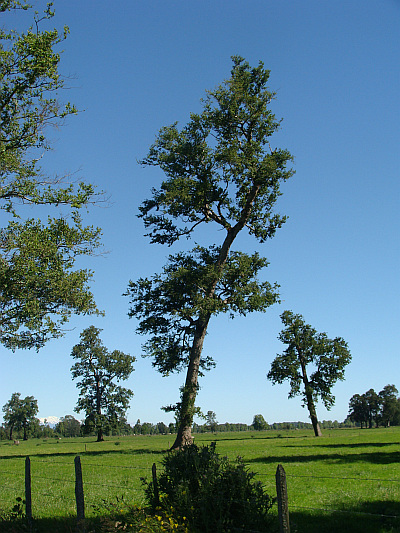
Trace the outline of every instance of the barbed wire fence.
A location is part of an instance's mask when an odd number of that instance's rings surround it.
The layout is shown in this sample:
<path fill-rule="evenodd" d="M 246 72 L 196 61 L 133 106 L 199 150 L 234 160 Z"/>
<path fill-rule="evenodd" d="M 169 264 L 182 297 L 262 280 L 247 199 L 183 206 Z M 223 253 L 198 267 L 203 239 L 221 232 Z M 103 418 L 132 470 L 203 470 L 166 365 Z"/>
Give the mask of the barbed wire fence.
<path fill-rule="evenodd" d="M 144 500 L 143 493 L 132 481 L 132 471 L 139 478 L 152 477 L 153 483 L 157 484 L 157 468 L 156 463 L 151 462 L 138 466 L 110 465 L 94 462 L 84 462 L 85 480 L 82 471 L 81 456 L 75 456 L 73 461 L 42 460 L 36 458 L 31 462 L 30 456 L 25 458 L 25 477 L 15 477 L 15 470 L 1 469 L 1 474 L 5 476 L 5 480 L 1 479 L 2 489 L 14 494 L 25 494 L 26 516 L 32 522 L 32 507 L 35 507 L 35 501 L 39 495 L 55 499 L 62 508 L 70 514 L 74 514 L 79 522 L 85 518 L 85 510 L 89 507 L 98 507 L 99 501 L 105 502 L 108 496 L 115 497 L 117 490 L 121 491 L 121 495 L 138 502 L 141 494 L 141 504 Z M 344 482 L 349 481 L 396 484 L 400 490 L 400 479 L 364 478 L 348 476 L 322 476 L 286 473 L 282 465 L 278 465 L 274 478 L 274 484 L 276 489 L 278 508 L 278 515 L 281 533 L 290 533 L 290 511 L 309 511 L 319 513 L 330 513 L 340 515 L 354 515 L 385 519 L 400 520 L 400 514 L 389 514 L 340 509 L 328 507 L 301 505 L 289 500 L 287 486 L 292 479 L 302 479 L 306 478 L 320 481 L 324 479 L 336 479 Z M 125 479 L 117 483 L 98 481 L 88 473 L 91 469 L 98 470 L 117 470 L 126 472 Z M 268 485 L 272 488 L 272 473 L 270 474 L 256 474 L 264 480 L 268 480 Z M 263 533 L 261 532 L 237 529 L 251 533 Z M 48 489 L 51 481 L 53 490 Z M 13 474 L 12 478 L 6 474 Z M 32 465 L 34 472 L 32 476 Z M 56 483 L 58 488 L 54 489 Z"/>

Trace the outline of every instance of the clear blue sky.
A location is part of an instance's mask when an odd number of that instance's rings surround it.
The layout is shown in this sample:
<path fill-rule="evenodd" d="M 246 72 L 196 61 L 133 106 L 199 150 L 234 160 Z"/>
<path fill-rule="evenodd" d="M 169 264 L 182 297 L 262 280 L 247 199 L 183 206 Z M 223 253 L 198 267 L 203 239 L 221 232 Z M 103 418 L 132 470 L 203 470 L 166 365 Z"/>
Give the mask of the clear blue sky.
<path fill-rule="evenodd" d="M 138 206 L 163 177 L 159 169 L 142 169 L 136 161 L 145 155 L 159 128 L 178 120 L 182 126 L 191 112 L 200 110 L 200 97 L 230 75 L 231 55 L 241 55 L 254 66 L 260 59 L 271 72 L 270 87 L 278 93 L 272 108 L 283 121 L 281 130 L 272 140 L 272 145 L 290 149 L 295 158 L 295 175 L 285 186 L 277 208 L 290 219 L 271 241 L 262 246 L 250 237 L 241 238 L 240 245 L 248 251 L 257 250 L 271 261 L 265 278 L 281 285 L 282 304 L 270 308 L 267 312 L 233 320 L 220 316 L 211 322 L 204 350 L 215 358 L 218 366 L 202 379 L 198 402 L 203 411 L 214 410 L 219 421 L 251 423 L 254 415 L 261 413 L 268 422 L 309 420 L 299 398 L 287 400 L 288 385 L 271 385 L 266 378 L 272 359 L 285 348 L 276 338 L 281 328 L 280 313 L 287 308 L 303 315 L 307 322 L 332 337 L 342 336 L 348 343 L 353 359 L 346 373 L 346 381 L 335 385 L 336 404 L 329 413 L 319 404 L 319 419 L 345 419 L 350 396 L 373 388 L 378 392 L 389 382 L 400 388 L 399 282 L 400 118 L 399 98 L 400 0 L 308 0 L 186 1 L 56 0 L 54 26 L 70 25 L 71 34 L 65 43 L 60 70 L 69 77 L 70 89 L 65 96 L 84 111 L 55 133 L 54 151 L 43 158 L 43 167 L 50 173 L 74 172 L 111 194 L 112 207 L 91 209 L 87 220 L 103 228 L 105 256 L 87 259 L 84 263 L 95 271 L 93 290 L 99 306 L 106 311 L 106 318 L 75 317 L 64 339 L 54 340 L 38 353 L 0 349 L 2 370 L 0 377 L 0 407 L 16 392 L 37 397 L 41 417 L 72 415 L 79 394 L 70 376 L 71 350 L 83 329 L 92 324 L 103 329 L 102 338 L 108 349 L 120 349 L 136 356 L 135 371 L 126 384 L 134 390 L 128 421 L 170 422 L 173 417 L 160 411 L 160 406 L 177 402 L 184 374 L 163 379 L 141 355 L 142 338 L 135 335 L 135 321 L 127 317 L 129 302 L 123 295 L 129 280 L 159 272 L 171 250 L 147 243 L 141 220 L 137 219 Z M 18 26 L 24 13 L 10 18 Z"/>

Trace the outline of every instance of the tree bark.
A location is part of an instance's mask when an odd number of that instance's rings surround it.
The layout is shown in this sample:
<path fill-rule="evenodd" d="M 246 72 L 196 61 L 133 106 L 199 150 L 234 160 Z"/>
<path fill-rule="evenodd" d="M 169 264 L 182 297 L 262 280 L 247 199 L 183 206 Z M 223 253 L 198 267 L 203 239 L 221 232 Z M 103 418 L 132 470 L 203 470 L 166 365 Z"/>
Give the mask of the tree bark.
<path fill-rule="evenodd" d="M 322 436 L 322 432 L 317 418 L 316 411 L 313 399 L 312 398 L 312 394 L 308 394 L 307 397 L 307 403 L 311 421 L 313 426 L 314 432 L 316 437 L 318 437 Z"/>
<path fill-rule="evenodd" d="M 198 387 L 198 378 L 201 356 L 204 340 L 211 315 L 212 314 L 208 313 L 199 317 L 193 341 L 184 390 L 182 394 L 179 426 L 177 436 L 171 449 L 179 449 L 185 446 L 193 443 L 191 431 L 193 422 L 194 408 Z M 213 282 L 211 285 L 206 298 L 213 298 L 217 285 L 227 260 L 230 249 L 239 232 L 243 229 L 249 218 L 253 204 L 259 192 L 260 185 L 253 182 L 245 203 L 237 223 L 233 226 L 225 227 L 227 231 L 225 238 L 220 250 L 219 256 L 216 262 L 217 273 Z"/>
<path fill-rule="evenodd" d="M 306 371 L 306 366 L 302 355 L 299 352 L 299 358 L 301 366 L 302 373 L 302 377 L 305 388 L 305 392 L 307 403 L 308 410 L 313 427 L 315 436 L 318 437 L 322 436 L 322 434 L 318 420 L 312 393 L 312 388 L 310 385 Z"/>
<path fill-rule="evenodd" d="M 96 382 L 96 411 L 98 416 L 97 417 L 97 424 L 101 419 L 101 398 L 100 381 L 99 377 L 96 372 L 95 378 Z M 101 426 L 97 428 L 97 442 L 100 442 L 104 441 L 103 431 L 102 424 Z"/>
<path fill-rule="evenodd" d="M 179 449 L 193 443 L 192 433 L 191 433 L 193 421 L 195 401 L 198 389 L 198 376 L 199 372 L 201 355 L 204 341 L 210 317 L 209 313 L 204 319 L 200 319 L 197 325 L 192 347 L 189 364 L 186 377 L 185 386 L 182 394 L 180 411 L 179 416 L 179 425 L 177 435 L 174 443 L 171 449 Z"/>

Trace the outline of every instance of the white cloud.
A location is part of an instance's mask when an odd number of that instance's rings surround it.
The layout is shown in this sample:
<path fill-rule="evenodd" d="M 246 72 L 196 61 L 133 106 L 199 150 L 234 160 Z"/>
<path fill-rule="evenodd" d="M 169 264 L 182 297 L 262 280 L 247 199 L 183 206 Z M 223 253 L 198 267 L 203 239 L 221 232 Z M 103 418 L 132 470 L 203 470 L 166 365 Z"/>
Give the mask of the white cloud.
<path fill-rule="evenodd" d="M 43 418 L 39 418 L 40 423 L 43 424 L 44 424 L 45 419 L 49 425 L 53 425 L 57 424 L 60 420 L 60 418 L 56 416 L 50 416 Z"/>

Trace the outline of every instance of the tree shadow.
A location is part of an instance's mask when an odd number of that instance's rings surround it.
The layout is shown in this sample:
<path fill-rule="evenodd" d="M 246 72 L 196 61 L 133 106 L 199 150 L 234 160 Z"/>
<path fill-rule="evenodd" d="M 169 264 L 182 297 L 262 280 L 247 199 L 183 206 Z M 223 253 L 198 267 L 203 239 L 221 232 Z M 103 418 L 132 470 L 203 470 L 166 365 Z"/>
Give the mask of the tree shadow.
<path fill-rule="evenodd" d="M 385 464 L 400 463 L 400 452 L 396 451 L 391 452 L 370 452 L 344 455 L 335 453 L 329 454 L 294 455 L 284 455 L 286 454 L 264 456 L 245 460 L 247 464 L 253 463 L 270 464 L 276 464 L 280 463 L 284 464 L 295 463 L 302 463 L 323 461 L 327 461 L 344 464 L 368 462 L 374 464 Z"/>
<path fill-rule="evenodd" d="M 305 445 L 287 444 L 288 445 L 283 444 L 282 447 L 299 448 L 316 448 L 314 447 L 323 448 L 335 449 L 348 448 L 352 449 L 367 448 L 367 447 L 374 448 L 382 448 L 394 445 L 400 444 L 396 442 L 384 443 L 372 443 L 366 442 L 368 443 L 351 443 L 345 444 L 347 443 L 335 444 L 303 444 Z"/>
<path fill-rule="evenodd" d="M 0 521 L 0 533 L 26 533 L 30 531 L 37 533 L 81 533 L 89 531 L 94 532 L 101 531 L 101 518 L 93 518 L 86 520 L 84 524 L 78 524 L 76 517 L 62 517 L 60 518 L 48 518 L 34 519 L 30 524 L 26 519 L 10 520 Z"/>
<path fill-rule="evenodd" d="M 341 510 L 309 509 L 293 508 L 290 512 L 290 524 L 292 533 L 348 533 L 400 533 L 400 502 L 391 500 L 385 501 L 361 502 L 356 505 L 343 506 L 343 502 L 337 505 L 341 507 Z M 332 509 L 336 504 L 332 503 Z"/>
<path fill-rule="evenodd" d="M 79 456 L 82 457 L 108 455 L 160 455 L 164 454 L 169 450 L 164 450 L 145 448 L 141 448 L 133 450 L 122 450 L 118 449 L 112 450 L 104 450 L 73 452 L 40 453 L 6 455 L 0 456 L 0 460 L 20 459 L 24 459 L 28 456 L 32 459 L 36 458 L 73 457 Z"/>

